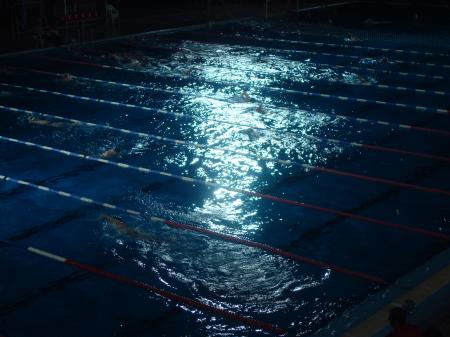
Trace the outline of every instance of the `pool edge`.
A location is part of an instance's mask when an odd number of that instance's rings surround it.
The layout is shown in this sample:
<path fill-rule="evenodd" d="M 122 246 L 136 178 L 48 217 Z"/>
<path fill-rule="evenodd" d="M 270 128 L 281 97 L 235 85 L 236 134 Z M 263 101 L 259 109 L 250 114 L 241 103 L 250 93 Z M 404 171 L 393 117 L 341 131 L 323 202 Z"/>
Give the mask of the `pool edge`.
<path fill-rule="evenodd" d="M 446 303 L 450 303 L 450 247 L 439 254 L 431 258 L 425 263 L 402 277 L 390 286 L 375 293 L 362 302 L 349 309 L 312 335 L 316 337 L 334 336 L 357 337 L 383 337 L 390 329 L 387 314 L 388 309 L 395 305 L 402 305 L 406 299 L 419 293 L 423 298 L 414 308 L 410 318 L 413 323 L 423 327 L 427 327 L 432 318 L 438 316 L 445 308 Z M 430 284 L 435 284 L 440 282 L 444 286 L 430 287 Z"/>

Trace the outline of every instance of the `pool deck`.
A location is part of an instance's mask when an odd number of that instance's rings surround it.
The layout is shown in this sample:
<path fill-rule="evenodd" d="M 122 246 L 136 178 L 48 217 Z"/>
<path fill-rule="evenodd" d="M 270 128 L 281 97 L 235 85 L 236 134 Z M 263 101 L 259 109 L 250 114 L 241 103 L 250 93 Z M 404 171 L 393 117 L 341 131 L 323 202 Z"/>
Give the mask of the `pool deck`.
<path fill-rule="evenodd" d="M 408 301 L 413 301 L 415 306 L 409 320 L 423 329 L 434 327 L 439 329 L 445 336 L 450 336 L 450 316 L 449 312 L 450 302 L 450 249 L 432 258 L 426 263 L 400 279 L 390 286 L 369 297 L 365 302 L 352 308 L 317 332 L 314 337 L 336 336 L 355 337 L 383 337 L 391 330 L 388 321 L 389 309 L 394 306 L 399 306 Z"/>

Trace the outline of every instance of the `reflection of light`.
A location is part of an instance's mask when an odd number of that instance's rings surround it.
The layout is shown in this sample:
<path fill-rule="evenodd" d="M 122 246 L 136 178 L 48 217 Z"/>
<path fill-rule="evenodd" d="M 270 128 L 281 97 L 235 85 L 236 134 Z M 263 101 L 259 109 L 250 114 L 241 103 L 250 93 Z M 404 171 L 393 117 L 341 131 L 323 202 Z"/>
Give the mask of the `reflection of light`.
<path fill-rule="evenodd" d="M 299 82 L 307 82 L 312 78 L 331 78 L 336 75 L 331 69 L 319 70 L 308 62 L 294 62 L 266 54 L 257 48 L 235 49 L 225 46 L 218 49 L 213 46 L 187 42 L 172 57 L 171 63 L 182 73 L 188 67 L 195 70 L 191 76 L 205 80 L 205 82 L 195 82 L 185 85 L 181 90 L 184 94 L 177 106 L 167 106 L 196 116 L 182 132 L 189 139 L 200 139 L 204 144 L 252 154 L 266 158 L 283 158 L 313 165 L 324 164 L 330 154 L 336 153 L 336 147 L 332 145 L 326 148 L 315 139 L 305 136 L 305 134 L 323 133 L 323 128 L 330 127 L 332 119 L 301 110 L 288 102 L 280 95 L 263 96 L 261 88 L 274 85 L 275 81 L 287 79 Z M 258 191 L 266 187 L 266 176 L 282 176 L 285 169 L 277 163 L 210 148 L 193 148 L 194 159 L 189 161 L 195 165 L 196 176 L 208 181 L 213 181 L 224 186 L 241 189 Z M 218 189 L 194 210 L 199 213 L 211 215 L 208 221 L 210 228 L 239 235 L 258 231 L 263 222 L 258 217 L 258 202 L 253 198 L 224 189 Z M 183 154 L 170 154 L 166 161 L 173 164 L 186 165 L 187 159 Z M 232 230 L 222 223 L 212 219 L 220 219 L 237 223 Z M 272 133 L 258 131 L 247 126 L 279 130 Z M 286 136 L 285 131 L 293 132 L 299 136 Z M 243 96 L 244 89 L 249 94 L 250 100 Z M 186 59 L 192 62 L 186 65 Z M 278 106 L 291 107 L 282 109 Z"/>

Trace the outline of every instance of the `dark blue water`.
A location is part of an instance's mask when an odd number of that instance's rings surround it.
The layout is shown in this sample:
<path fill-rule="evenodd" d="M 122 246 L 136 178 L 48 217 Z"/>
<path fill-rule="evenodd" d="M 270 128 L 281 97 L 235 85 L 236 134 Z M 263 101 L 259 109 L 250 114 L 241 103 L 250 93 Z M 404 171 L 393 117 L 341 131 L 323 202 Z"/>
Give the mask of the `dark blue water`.
<path fill-rule="evenodd" d="M 163 142 L 121 132 L 51 120 L 1 109 L 0 135 L 97 157 L 114 148 L 116 153 L 112 160 L 218 183 L 222 188 L 187 183 L 171 177 L 140 173 L 1 140 L 0 174 L 143 212 L 272 245 L 294 253 L 374 275 L 392 282 L 448 246 L 447 242 L 417 234 L 234 192 L 226 188 L 245 189 L 449 235 L 450 208 L 448 196 L 330 174 L 307 171 L 297 165 L 282 165 L 280 159 L 450 191 L 449 162 L 403 154 L 352 147 L 330 138 L 449 157 L 449 136 L 401 129 L 392 124 L 360 123 L 354 117 L 450 131 L 450 116 L 406 108 L 357 103 L 295 94 L 287 89 L 446 109 L 450 108 L 450 97 L 361 86 L 363 82 L 447 92 L 450 69 L 396 64 L 393 60 L 450 64 L 450 58 L 374 52 L 348 48 L 323 48 L 254 40 L 251 36 L 281 39 L 291 30 L 290 39 L 345 44 L 336 38 L 297 36 L 293 23 L 218 26 L 212 29 L 133 38 L 86 46 L 4 58 L 1 63 L 21 67 L 1 71 L 1 105 L 199 143 L 203 148 Z M 293 335 L 306 336 L 380 288 L 376 284 L 314 266 L 299 263 L 252 248 L 170 228 L 163 225 L 3 181 L 0 186 L 0 237 L 43 249 L 155 285 L 202 302 L 279 325 Z M 266 333 L 179 305 L 166 299 L 84 273 L 11 247 L 1 247 L 0 268 L 0 333 L 16 336 L 258 336 Z M 339 68 L 335 64 L 443 76 L 443 81 Z M 128 236 L 99 218 L 104 213 L 119 216 L 125 223 L 147 235 L 143 238 Z M 185 117 L 108 104 L 113 101 L 183 113 Z M 295 49 L 357 56 L 357 59 L 297 54 Z M 15 88 L 11 84 L 77 96 L 70 97 Z M 75 60 L 123 68 L 118 70 L 60 61 Z M 55 74 L 70 73 L 75 79 L 67 82 Z M 83 96 L 106 100 L 97 103 L 79 99 Z M 36 74 L 22 67 L 54 73 Z M 428 51 L 427 47 L 414 45 L 410 49 Z M 107 81 L 131 84 L 127 88 Z M 391 63 L 381 62 L 386 53 Z M 362 45 L 379 45 L 365 40 Z M 382 47 L 399 47 L 387 42 Z M 147 239 L 151 235 L 162 243 Z M 255 132 L 252 127 L 268 129 Z"/>

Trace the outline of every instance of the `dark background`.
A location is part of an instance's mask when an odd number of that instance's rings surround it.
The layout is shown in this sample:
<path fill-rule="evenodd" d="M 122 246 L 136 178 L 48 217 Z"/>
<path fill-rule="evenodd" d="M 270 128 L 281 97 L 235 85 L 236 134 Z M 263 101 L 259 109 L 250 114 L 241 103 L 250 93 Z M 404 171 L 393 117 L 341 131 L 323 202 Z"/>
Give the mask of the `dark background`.
<path fill-rule="evenodd" d="M 133 0 L 108 0 L 120 13 L 120 25 L 112 32 L 105 24 L 105 1 L 79 0 L 67 0 L 68 3 L 77 4 L 82 7 L 96 2 L 96 18 L 84 21 L 71 22 L 67 28 L 63 17 L 64 11 L 63 0 L 0 0 L 0 53 L 36 48 L 48 47 L 56 45 L 104 38 L 113 36 L 131 34 L 156 29 L 174 27 L 212 21 L 250 17 L 264 17 L 266 0 L 149 0 L 145 1 Z M 413 17 L 413 13 L 420 13 L 419 18 L 423 24 L 430 25 L 436 20 L 441 21 L 450 20 L 449 14 L 450 0 L 374 0 L 369 2 L 376 3 L 378 10 L 374 13 L 363 14 L 350 7 L 345 20 L 355 17 L 372 16 L 373 19 L 383 19 L 383 16 L 388 16 L 390 20 L 408 21 Z M 275 15 L 285 13 L 292 13 L 296 10 L 297 0 L 269 0 L 269 15 Z M 329 4 L 335 2 L 342 2 L 342 0 L 300 0 L 301 7 L 306 7 Z M 23 15 L 21 10 L 23 1 L 31 4 L 26 16 L 26 20 L 22 19 Z M 50 34 L 50 38 L 43 39 L 41 34 Z M 443 11 L 435 9 L 442 6 L 447 8 Z M 392 3 L 398 4 L 392 7 Z"/>

